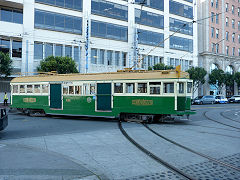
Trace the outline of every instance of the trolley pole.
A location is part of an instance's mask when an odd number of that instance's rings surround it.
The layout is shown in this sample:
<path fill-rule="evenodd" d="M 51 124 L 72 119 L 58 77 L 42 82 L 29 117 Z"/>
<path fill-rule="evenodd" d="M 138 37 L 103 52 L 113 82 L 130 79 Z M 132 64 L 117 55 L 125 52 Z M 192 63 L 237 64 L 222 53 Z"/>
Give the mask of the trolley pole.
<path fill-rule="evenodd" d="M 88 53 L 89 43 L 89 20 L 87 20 L 86 35 L 86 42 L 85 46 L 86 54 L 86 73 L 88 73 L 88 57 L 89 51 Z"/>

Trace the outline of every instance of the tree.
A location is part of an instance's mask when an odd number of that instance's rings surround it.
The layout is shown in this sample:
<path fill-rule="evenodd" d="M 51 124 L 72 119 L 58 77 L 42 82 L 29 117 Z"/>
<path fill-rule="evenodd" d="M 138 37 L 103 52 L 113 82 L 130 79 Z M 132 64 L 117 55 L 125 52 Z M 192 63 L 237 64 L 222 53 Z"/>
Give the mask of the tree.
<path fill-rule="evenodd" d="M 193 92 L 194 92 L 198 89 L 200 85 L 205 83 L 205 77 L 207 73 L 207 72 L 204 68 L 198 67 L 193 67 L 188 70 L 187 71 L 189 74 L 191 80 L 192 78 L 193 82 Z"/>
<path fill-rule="evenodd" d="M 48 72 L 55 71 L 60 74 L 74 73 L 78 73 L 77 66 L 75 62 L 72 58 L 68 57 L 58 57 L 50 56 L 40 62 L 40 64 L 37 68 L 38 72 Z"/>
<path fill-rule="evenodd" d="M 223 70 L 219 69 L 215 69 L 213 70 L 212 71 L 210 75 L 209 73 L 209 84 L 215 86 L 219 93 L 220 92 L 221 92 L 222 89 L 224 84 L 225 84 L 225 75 Z"/>
<path fill-rule="evenodd" d="M 13 69 L 12 66 L 12 60 L 10 58 L 8 53 L 6 54 L 2 52 L 0 52 L 0 76 L 6 75 L 4 76 L 6 77 L 10 75 L 11 75 L 12 69 Z"/>
<path fill-rule="evenodd" d="M 158 70 L 162 70 L 175 69 L 173 68 L 175 67 L 166 65 L 163 63 L 158 63 L 160 64 L 156 64 L 152 67 L 149 67 L 148 70 L 153 70 L 151 69 Z"/>
<path fill-rule="evenodd" d="M 240 72 L 236 72 L 234 75 L 234 79 L 238 86 L 239 88 L 240 86 Z"/>
<path fill-rule="evenodd" d="M 227 86 L 232 87 L 234 84 L 234 75 L 230 74 L 231 73 L 226 73 L 225 76 L 224 80 L 225 80 L 224 84 Z"/>

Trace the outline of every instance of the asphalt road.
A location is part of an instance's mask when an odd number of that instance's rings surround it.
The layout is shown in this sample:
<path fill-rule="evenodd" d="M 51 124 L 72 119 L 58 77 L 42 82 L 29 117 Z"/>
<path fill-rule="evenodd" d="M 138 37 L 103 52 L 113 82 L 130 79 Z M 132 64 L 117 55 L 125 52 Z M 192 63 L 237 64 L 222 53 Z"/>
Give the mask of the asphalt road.
<path fill-rule="evenodd" d="M 147 179 L 150 177 L 168 179 L 180 179 L 164 167 L 160 166 L 150 158 L 146 156 L 124 138 L 118 128 L 117 120 L 98 118 L 82 118 L 58 117 L 31 117 L 17 113 L 9 113 L 9 125 L 5 130 L 0 132 L 0 179 L 11 180 L 42 179 L 40 180 L 50 179 L 54 180 L 63 179 L 136 179 L 142 178 Z M 194 105 L 191 107 L 197 111 L 196 115 L 191 116 L 190 121 L 179 121 L 174 123 L 152 124 L 150 127 L 176 141 L 215 158 L 222 160 L 240 168 L 240 104 L 215 104 L 213 105 Z M 207 161 L 199 157 L 187 153 L 181 149 L 174 146 L 170 146 L 142 128 L 139 124 L 131 123 L 125 123 L 124 126 L 130 134 L 145 146 L 157 153 L 163 152 L 159 156 L 163 155 L 166 160 L 188 172 L 198 169 L 202 179 L 228 179 L 240 179 L 240 174 L 229 170 L 227 171 L 221 167 L 209 165 Z M 215 174 L 209 176 L 208 172 Z"/>

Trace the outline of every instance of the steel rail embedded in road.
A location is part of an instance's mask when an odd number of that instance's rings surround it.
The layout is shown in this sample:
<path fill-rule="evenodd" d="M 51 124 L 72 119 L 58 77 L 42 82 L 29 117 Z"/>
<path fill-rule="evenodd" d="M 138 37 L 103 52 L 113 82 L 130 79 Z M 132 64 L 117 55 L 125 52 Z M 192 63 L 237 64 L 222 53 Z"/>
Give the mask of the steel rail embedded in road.
<path fill-rule="evenodd" d="M 192 177 L 187 174 L 186 174 L 182 171 L 168 163 L 152 153 L 139 144 L 129 136 L 122 126 L 121 121 L 119 121 L 118 124 L 120 130 L 125 137 L 133 144 L 139 149 L 154 160 L 162 165 L 163 165 L 169 169 L 170 169 L 180 175 L 186 178 L 187 179 L 191 180 L 195 180 L 196 179 Z"/>
<path fill-rule="evenodd" d="M 209 120 L 223 125 L 233 128 L 240 130 L 240 128 L 226 124 L 218 121 L 211 118 L 206 115 L 207 111 L 205 111 L 204 114 L 205 117 Z"/>
<path fill-rule="evenodd" d="M 232 164 L 225 163 L 209 156 L 202 153 L 196 151 L 192 149 L 178 143 L 162 135 L 161 135 L 149 127 L 148 125 L 144 124 L 142 125 L 147 128 L 150 131 L 156 135 L 169 142 L 186 150 L 193 153 L 205 158 L 207 158 L 209 160 L 222 165 L 226 167 L 228 167 L 235 170 L 240 171 L 240 168 L 230 165 Z"/>
<path fill-rule="evenodd" d="M 240 121 L 235 120 L 230 118 L 223 114 L 223 112 L 220 112 L 220 115 L 225 118 L 232 121 L 239 123 L 240 123 Z"/>

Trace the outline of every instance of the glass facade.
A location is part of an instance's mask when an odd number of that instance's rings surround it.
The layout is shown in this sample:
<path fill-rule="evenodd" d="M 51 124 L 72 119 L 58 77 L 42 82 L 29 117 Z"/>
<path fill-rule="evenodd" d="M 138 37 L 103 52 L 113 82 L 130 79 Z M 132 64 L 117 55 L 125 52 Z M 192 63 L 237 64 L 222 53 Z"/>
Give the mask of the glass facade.
<path fill-rule="evenodd" d="M 91 63 L 93 64 L 97 64 L 97 58 L 98 60 L 97 53 L 97 49 L 91 49 Z"/>
<path fill-rule="evenodd" d="M 99 37 L 109 39 L 119 40 L 122 41 L 127 41 L 128 37 L 127 38 L 128 32 L 128 28 L 124 26 L 117 25 L 103 22 L 92 20 L 91 25 L 91 36 L 95 37 Z"/>
<path fill-rule="evenodd" d="M 118 4 L 102 0 L 92 0 L 91 8 L 91 12 L 92 14 L 101 15 L 107 17 L 118 19 L 126 21 L 128 20 L 128 8 L 129 7 Z"/>
<path fill-rule="evenodd" d="M 64 8 L 72 9 L 76 10 L 80 10 L 81 12 L 82 8 L 82 0 L 35 0 L 35 2 L 37 2 L 47 4 L 56 6 Z"/>
<path fill-rule="evenodd" d="M 191 52 L 193 52 L 193 40 L 179 37 L 173 36 L 171 36 L 170 39 L 170 48 L 173 49 L 181 50 Z"/>
<path fill-rule="evenodd" d="M 135 0 L 135 3 L 138 4 L 150 7 L 156 9 L 163 11 L 164 9 L 164 0 L 150 0 L 146 1 L 140 0 Z M 144 5 L 143 3 L 144 1 Z"/>
<path fill-rule="evenodd" d="M 169 19 L 170 23 L 170 31 L 177 32 L 189 35 L 193 35 L 193 25 L 190 21 L 190 23 L 185 21 L 178 20 L 178 19 L 171 18 Z"/>
<path fill-rule="evenodd" d="M 23 24 L 23 11 L 21 10 L 19 10 L 11 8 L 1 7 L 0 5 L 0 21 L 10 22 L 12 23 Z"/>
<path fill-rule="evenodd" d="M 142 44 L 154 46 L 164 47 L 164 41 L 163 43 L 164 38 L 164 34 L 162 33 L 158 33 L 144 30 L 138 29 L 138 34 L 139 44 Z M 158 43 L 163 42 L 160 44 Z"/>
<path fill-rule="evenodd" d="M 63 56 L 63 46 L 61 45 L 55 45 L 55 56 L 61 56 L 59 57 Z"/>
<path fill-rule="evenodd" d="M 169 12 L 172 14 L 178 15 L 184 17 L 188 18 L 193 19 L 193 8 L 190 6 L 186 5 L 170 0 L 169 3 Z"/>
<path fill-rule="evenodd" d="M 50 44 L 46 43 L 45 46 L 45 58 L 50 57 L 48 56 L 53 56 L 53 44 Z"/>
<path fill-rule="evenodd" d="M 22 41 L 17 41 L 13 40 L 12 43 L 12 57 L 22 58 Z"/>
<path fill-rule="evenodd" d="M 65 46 L 65 57 L 72 57 L 72 46 Z"/>
<path fill-rule="evenodd" d="M 53 30 L 67 32 L 79 34 L 83 33 L 82 32 L 82 18 L 80 17 L 69 16 L 60 14 L 53 13 L 45 11 L 35 10 L 35 27 L 38 28 Z"/>
<path fill-rule="evenodd" d="M 4 53 L 10 53 L 10 41 L 8 40 L 0 39 L 0 51 Z"/>
<path fill-rule="evenodd" d="M 34 45 L 34 59 L 39 59 L 39 60 L 43 59 L 43 43 L 39 42 L 35 42 Z"/>
<path fill-rule="evenodd" d="M 163 29 L 164 27 L 164 17 L 161 15 L 155 14 L 147 11 L 143 11 L 142 9 L 142 11 L 139 9 L 135 9 L 135 19 L 136 23 L 145 25 L 154 27 Z"/>

